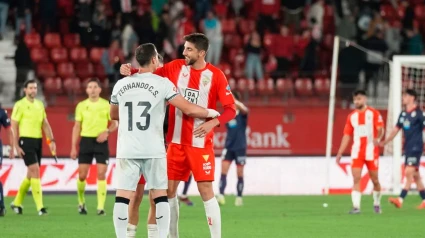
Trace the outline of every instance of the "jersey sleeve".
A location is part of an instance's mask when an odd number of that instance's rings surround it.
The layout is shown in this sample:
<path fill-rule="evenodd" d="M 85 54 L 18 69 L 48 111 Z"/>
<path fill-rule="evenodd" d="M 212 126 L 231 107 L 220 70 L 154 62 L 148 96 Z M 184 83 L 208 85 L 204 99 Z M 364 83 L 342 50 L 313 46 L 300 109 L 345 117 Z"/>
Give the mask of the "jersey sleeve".
<path fill-rule="evenodd" d="M 174 98 L 179 94 L 175 85 L 170 81 L 166 78 L 164 81 L 165 93 L 165 100 L 168 101 L 172 100 Z"/>
<path fill-rule="evenodd" d="M 375 113 L 374 122 L 375 128 L 385 127 L 384 126 L 383 118 L 379 111 L 376 110 L 374 113 Z"/>
<path fill-rule="evenodd" d="M 352 136 L 354 133 L 354 129 L 351 122 L 350 117 L 351 116 L 350 114 L 347 118 L 345 125 L 343 134 L 346 135 Z"/>
<path fill-rule="evenodd" d="M 119 87 L 120 89 L 119 85 L 118 87 L 119 83 L 116 83 L 112 91 L 111 97 L 110 100 L 110 104 L 115 105 L 119 105 L 118 97 Z"/>
<path fill-rule="evenodd" d="M 395 126 L 400 129 L 403 128 L 403 121 L 401 120 L 403 112 L 400 113 Z"/>
<path fill-rule="evenodd" d="M 225 76 L 221 70 L 218 70 L 218 96 L 220 103 L 224 106 L 234 104 L 235 102 L 233 95 L 232 95 L 230 86 Z"/>
<path fill-rule="evenodd" d="M 4 128 L 8 128 L 10 125 L 10 119 L 8 118 L 7 111 L 2 109 L 0 109 L 0 122 L 1 124 Z"/>
<path fill-rule="evenodd" d="M 81 108 L 81 103 L 79 103 L 76 108 L 75 113 L 75 121 L 81 122 L 83 119 Z"/>
<path fill-rule="evenodd" d="M 43 120 L 47 118 L 47 116 L 45 108 L 43 103 L 42 102 L 43 110 Z"/>
<path fill-rule="evenodd" d="M 11 119 L 18 122 L 20 121 L 23 115 L 23 112 L 21 106 L 20 108 L 20 103 L 16 103 L 13 108 L 12 112 Z"/>

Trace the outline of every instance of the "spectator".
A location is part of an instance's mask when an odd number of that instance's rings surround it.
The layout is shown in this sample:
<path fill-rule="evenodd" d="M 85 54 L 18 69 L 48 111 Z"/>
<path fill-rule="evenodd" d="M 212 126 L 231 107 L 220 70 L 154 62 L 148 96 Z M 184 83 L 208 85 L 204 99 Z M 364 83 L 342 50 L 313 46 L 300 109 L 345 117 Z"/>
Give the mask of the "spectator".
<path fill-rule="evenodd" d="M 288 26 L 293 25 L 295 25 L 295 29 L 300 29 L 300 23 L 303 12 L 303 10 L 305 6 L 305 0 L 285 0 L 287 1 L 282 1 L 285 11 L 285 20 L 284 24 Z"/>
<path fill-rule="evenodd" d="M 138 42 L 139 40 L 136 33 L 135 32 L 132 25 L 133 25 L 131 20 L 129 21 L 128 21 L 124 27 L 121 37 L 123 53 L 126 59 L 132 55 L 133 47 L 134 44 L 138 45 Z"/>
<path fill-rule="evenodd" d="M 223 38 L 221 24 L 212 11 L 207 12 L 207 18 L 203 20 L 202 24 L 201 25 L 203 30 L 205 34 L 208 38 L 210 43 L 209 49 L 206 57 L 207 61 L 213 64 L 214 65 L 218 65 L 220 61 L 221 57 L 221 53 L 223 44 Z"/>
<path fill-rule="evenodd" d="M 292 59 L 295 52 L 294 49 L 294 37 L 289 35 L 289 30 L 286 26 L 282 26 L 280 30 L 280 35 L 276 35 L 274 40 L 274 44 L 272 47 L 272 52 L 271 53 L 275 55 L 277 62 L 277 71 L 275 76 L 278 77 L 282 77 L 286 75 L 289 70 Z"/>
<path fill-rule="evenodd" d="M 2 40 L 5 35 L 6 31 L 6 24 L 8 15 L 8 11 L 10 2 L 10 0 L 0 0 L 0 40 Z"/>
<path fill-rule="evenodd" d="M 156 15 L 161 15 L 163 6 L 164 6 L 165 3 L 166 5 L 167 0 L 154 0 L 156 1 L 152 1 L 151 6 L 152 10 L 154 11 Z"/>
<path fill-rule="evenodd" d="M 339 61 L 338 63 L 340 75 L 340 91 L 342 98 L 345 102 L 344 104 L 348 104 L 352 99 L 352 92 L 356 90 L 360 82 L 359 77 L 360 73 L 363 69 L 366 58 L 364 52 L 360 50 L 353 46 L 348 46 L 340 51 L 339 56 Z"/>
<path fill-rule="evenodd" d="M 374 13 L 374 17 L 372 21 L 369 24 L 368 30 L 366 34 L 366 38 L 372 37 L 375 33 L 375 32 L 379 31 L 383 31 L 384 29 L 384 22 L 380 14 L 380 13 L 375 12 L 377 13 Z"/>
<path fill-rule="evenodd" d="M 93 23 L 91 27 L 92 28 L 93 40 L 93 44 L 97 46 L 106 47 L 109 41 L 110 37 L 108 27 L 108 19 L 107 19 L 105 11 L 106 9 L 104 4 L 100 2 L 98 2 L 97 1 L 95 10 L 93 15 L 92 22 Z M 121 15 L 117 15 L 118 18 Z"/>
<path fill-rule="evenodd" d="M 120 14 L 116 14 L 114 21 L 113 21 L 111 30 L 110 35 L 110 39 L 113 40 L 120 40 L 121 36 L 122 37 L 124 26 L 128 25 L 127 23 L 123 24 L 122 20 L 122 16 L 124 16 Z"/>
<path fill-rule="evenodd" d="M 263 71 L 261 59 L 262 45 L 260 36 L 257 32 L 253 32 L 250 37 L 248 43 L 245 48 L 246 54 L 247 55 L 245 69 L 245 76 L 249 79 L 254 79 L 254 73 L 255 75 L 257 80 L 263 80 Z"/>
<path fill-rule="evenodd" d="M 259 35 L 264 35 L 264 30 L 268 30 L 274 33 L 278 33 L 277 20 L 280 9 L 280 0 L 270 0 L 266 1 L 260 0 L 255 0 L 254 3 L 254 8 L 256 12 L 257 10 L 259 14 L 259 18 L 257 23 L 259 26 L 257 30 L 259 30 Z"/>
<path fill-rule="evenodd" d="M 158 29 L 156 33 L 156 42 L 157 50 L 162 53 L 164 46 L 166 40 L 167 44 L 171 46 L 172 49 L 174 49 L 172 44 L 174 40 L 173 34 L 172 36 L 173 31 L 171 31 L 171 25 L 172 23 L 168 12 L 163 12 L 161 15 L 160 21 Z"/>
<path fill-rule="evenodd" d="M 169 0 L 169 11 L 172 22 L 173 21 L 178 20 L 176 19 L 183 15 L 182 14 L 184 10 L 184 5 L 182 1 L 180 0 Z"/>
<path fill-rule="evenodd" d="M 413 29 L 413 23 L 415 18 L 415 14 L 413 6 L 407 0 L 403 0 L 402 2 L 401 0 L 401 4 L 405 9 L 405 11 L 404 16 L 402 20 L 402 25 L 404 29 Z"/>
<path fill-rule="evenodd" d="M 150 9 L 146 10 L 141 16 L 137 16 L 135 26 L 134 24 L 134 29 L 136 32 L 139 39 L 139 44 L 149 43 L 151 42 L 155 42 L 155 37 L 156 35 L 153 29 L 152 22 L 152 15 Z"/>
<path fill-rule="evenodd" d="M 30 33 L 32 29 L 32 25 L 31 22 L 32 16 L 31 12 L 33 1 L 31 0 L 17 0 L 16 5 L 17 5 L 16 12 L 16 23 L 15 36 L 17 40 L 21 31 L 21 25 L 24 20 L 25 22 L 25 30 L 26 34 Z"/>
<path fill-rule="evenodd" d="M 422 37 L 421 36 L 418 32 L 417 29 L 408 29 L 407 31 L 406 29 L 407 41 L 407 52 L 405 52 L 409 55 L 422 55 L 424 46 L 423 45 Z"/>
<path fill-rule="evenodd" d="M 109 80 L 109 83 L 110 87 L 114 87 L 113 86 L 117 80 L 120 65 L 124 62 L 124 54 L 123 54 L 121 49 L 120 48 L 119 41 L 117 40 L 113 40 L 109 48 L 104 51 L 102 57 L 102 64 L 105 70 L 105 72 Z"/>
<path fill-rule="evenodd" d="M 316 49 L 319 43 L 315 38 L 312 38 L 310 31 L 306 30 L 303 33 L 302 37 L 303 41 L 307 43 L 302 60 L 301 59 L 300 72 L 301 70 L 300 75 L 304 77 L 308 77 L 313 78 L 314 73 L 316 69 L 316 62 L 317 64 L 316 54 L 317 50 Z"/>
<path fill-rule="evenodd" d="M 241 10 L 244 6 L 244 0 L 232 0 L 232 6 L 236 16 L 240 16 Z"/>
<path fill-rule="evenodd" d="M 401 45 L 402 41 L 401 32 L 400 26 L 396 27 L 391 26 L 388 22 L 384 22 L 385 41 L 386 41 L 387 44 L 390 51 L 390 55 L 395 54 L 397 54 L 401 52 Z"/>
<path fill-rule="evenodd" d="M 211 9 L 210 0 L 196 0 L 195 4 L 196 8 L 195 15 L 195 25 L 198 26 L 200 25 L 198 24 L 206 15 L 210 10 Z"/>
<path fill-rule="evenodd" d="M 39 0 L 39 5 L 38 3 L 39 8 L 40 26 L 41 24 L 40 34 L 43 38 L 46 31 L 49 32 L 56 31 L 57 22 L 56 15 L 58 11 L 57 8 L 57 1 L 45 0 Z"/>
<path fill-rule="evenodd" d="M 91 5 L 91 0 L 79 0 L 79 10 L 77 14 L 78 21 L 79 31 L 80 36 L 82 45 L 88 47 L 91 42 L 90 37 L 91 27 L 90 29 L 91 16 L 92 18 L 91 8 L 90 3 Z"/>
<path fill-rule="evenodd" d="M 353 0 L 337 0 L 336 2 L 335 0 L 336 8 L 336 29 L 337 35 L 338 35 L 347 39 L 354 39 L 356 35 L 356 31 L 355 16 L 357 13 L 357 1 Z"/>
<path fill-rule="evenodd" d="M 307 19 L 310 24 L 310 27 L 315 27 L 316 25 L 321 29 L 323 29 L 323 22 L 325 1 L 323 0 L 317 0 L 310 8 L 307 15 Z"/>
<path fill-rule="evenodd" d="M 16 47 L 15 55 L 14 59 L 17 72 L 16 76 L 15 89 L 15 101 L 19 100 L 21 95 L 21 90 L 24 83 L 27 79 L 28 74 L 32 68 L 32 61 L 30 56 L 30 52 L 24 40 L 24 36 L 21 35 L 18 40 L 17 49 Z"/>

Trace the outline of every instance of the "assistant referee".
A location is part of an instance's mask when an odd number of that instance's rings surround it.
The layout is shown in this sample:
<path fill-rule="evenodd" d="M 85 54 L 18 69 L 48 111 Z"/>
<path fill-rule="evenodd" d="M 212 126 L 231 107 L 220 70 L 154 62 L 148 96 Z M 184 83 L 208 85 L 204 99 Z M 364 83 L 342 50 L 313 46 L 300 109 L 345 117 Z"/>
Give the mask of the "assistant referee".
<path fill-rule="evenodd" d="M 23 200 L 29 189 L 31 187 L 32 193 L 36 206 L 39 215 L 45 215 L 47 212 L 43 205 L 42 190 L 40 179 L 40 167 L 42 152 L 42 128 L 47 138 L 46 139 L 53 154 L 56 152 L 56 145 L 50 125 L 47 119 L 45 109 L 43 103 L 35 98 L 37 94 L 37 82 L 34 80 L 29 80 L 25 82 L 24 87 L 25 97 L 18 101 L 14 106 L 11 118 L 14 135 L 15 147 L 18 154 L 24 161 L 28 169 L 26 178 L 22 182 L 14 201 L 11 206 L 15 213 L 22 214 L 23 210 L 22 205 Z"/>
<path fill-rule="evenodd" d="M 78 161 L 79 165 L 79 178 L 77 182 L 78 207 L 79 213 L 83 215 L 87 214 L 87 210 L 85 204 L 85 196 L 84 196 L 88 172 L 94 158 L 96 159 L 97 171 L 97 198 L 98 202 L 97 211 L 97 215 L 105 215 L 104 207 L 105 205 L 107 189 L 106 174 L 109 158 L 108 135 L 117 129 L 118 123 L 115 121 L 111 121 L 110 114 L 110 106 L 108 101 L 100 97 L 101 89 L 101 85 L 99 79 L 93 78 L 87 83 L 86 91 L 88 98 L 77 105 L 75 113 L 75 122 L 72 134 L 72 141 L 71 158 L 75 160 L 77 157 L 77 146 L 79 138 L 81 137 L 79 145 Z M 108 129 L 108 123 L 110 124 Z"/>

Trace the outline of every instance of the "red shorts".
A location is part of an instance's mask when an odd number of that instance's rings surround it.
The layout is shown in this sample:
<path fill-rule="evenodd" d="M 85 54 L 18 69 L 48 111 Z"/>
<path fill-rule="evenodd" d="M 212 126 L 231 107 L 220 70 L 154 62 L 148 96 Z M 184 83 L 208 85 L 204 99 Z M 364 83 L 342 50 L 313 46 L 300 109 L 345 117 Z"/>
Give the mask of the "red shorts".
<path fill-rule="evenodd" d="M 195 181 L 199 182 L 204 181 L 214 181 L 215 161 L 213 146 L 211 145 L 204 148 L 198 148 L 190 146 L 171 143 L 168 147 L 167 154 L 167 161 L 168 179 L 178 181 L 188 181 L 191 171 Z"/>
<path fill-rule="evenodd" d="M 138 184 L 146 184 L 146 181 L 143 175 L 142 174 L 139 180 Z"/>
<path fill-rule="evenodd" d="M 378 170 L 379 166 L 379 159 L 378 157 L 373 160 L 367 160 L 364 158 L 362 158 L 352 159 L 351 166 L 353 168 L 360 168 L 362 169 L 365 164 L 367 168 L 370 171 L 374 171 Z"/>

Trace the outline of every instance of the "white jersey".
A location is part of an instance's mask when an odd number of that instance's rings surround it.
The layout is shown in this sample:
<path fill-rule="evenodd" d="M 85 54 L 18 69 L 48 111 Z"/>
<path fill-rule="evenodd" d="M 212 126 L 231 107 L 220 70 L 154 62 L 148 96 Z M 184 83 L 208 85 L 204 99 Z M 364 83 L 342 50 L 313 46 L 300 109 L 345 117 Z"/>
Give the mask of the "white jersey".
<path fill-rule="evenodd" d="M 178 94 L 175 86 L 167 79 L 151 73 L 145 73 L 141 74 L 137 74 L 123 78 L 116 83 L 113 89 L 110 103 L 119 106 L 119 121 L 116 158 L 136 159 L 159 158 L 165 158 L 166 156 L 164 141 L 163 125 L 166 109 L 166 102 L 172 99 Z"/>

